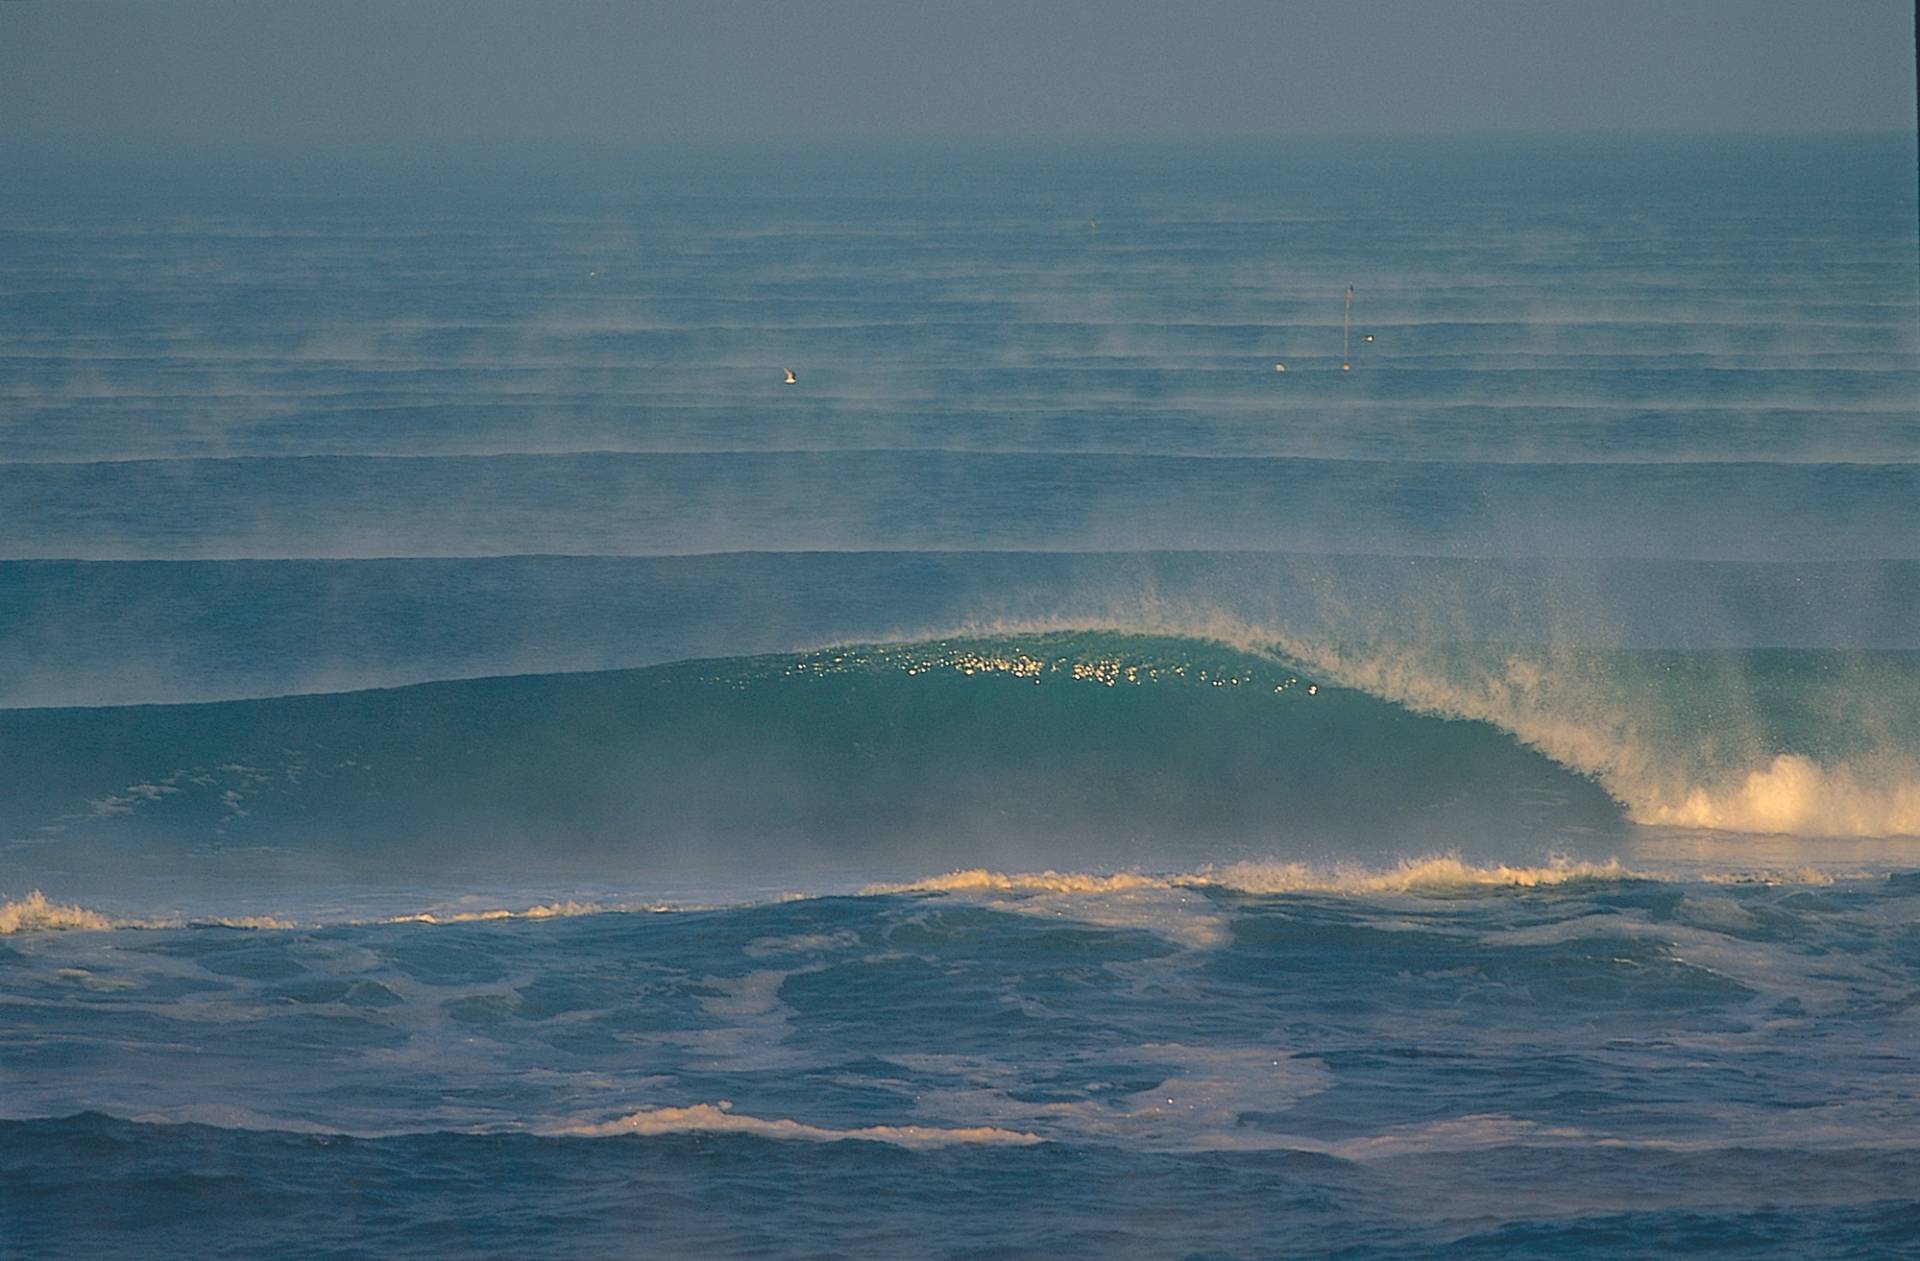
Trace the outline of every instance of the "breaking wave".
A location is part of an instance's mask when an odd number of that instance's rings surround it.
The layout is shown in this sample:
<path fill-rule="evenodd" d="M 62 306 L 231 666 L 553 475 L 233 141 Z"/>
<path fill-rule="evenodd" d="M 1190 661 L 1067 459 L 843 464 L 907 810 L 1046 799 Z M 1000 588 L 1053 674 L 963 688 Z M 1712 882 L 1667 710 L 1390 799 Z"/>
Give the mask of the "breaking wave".
<path fill-rule="evenodd" d="M 1920 653 L 1803 650 L 1675 653 L 1376 647 L 1278 640 L 1243 628 L 1206 626 L 1205 637 L 1083 630 L 1015 633 L 614 671 L 469 680 L 374 691 L 189 705 L 0 712 L 0 778 L 19 787 L 0 803 L 0 838 L 18 859 L 101 850 L 224 862 L 278 855 L 333 871 L 482 869 L 501 876 L 531 870 L 631 885 L 678 870 L 799 880 L 824 867 L 853 874 L 849 887 L 937 870 L 1208 870 L 1261 890 L 1389 891 L 1433 884 L 1523 886 L 1619 874 L 1581 859 L 1604 858 L 1635 825 L 1829 838 L 1920 835 Z M 8 904 L 13 932 L 81 914 L 45 901 Z M 14 865 L 16 881 L 51 879 Z"/>

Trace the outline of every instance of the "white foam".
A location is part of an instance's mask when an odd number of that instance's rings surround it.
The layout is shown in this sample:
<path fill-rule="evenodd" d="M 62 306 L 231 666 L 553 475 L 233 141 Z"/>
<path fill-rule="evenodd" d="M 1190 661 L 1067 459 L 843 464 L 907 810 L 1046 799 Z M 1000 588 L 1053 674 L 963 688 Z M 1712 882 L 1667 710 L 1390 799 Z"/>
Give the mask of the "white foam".
<path fill-rule="evenodd" d="M 868 886 L 862 894 L 937 893 L 985 899 L 997 909 L 1028 915 L 1056 916 L 1095 926 L 1146 930 L 1188 949 L 1212 949 L 1226 945 L 1232 937 L 1226 921 L 1184 878 L 1126 873 L 1004 873 L 972 868 L 905 884 Z"/>
<path fill-rule="evenodd" d="M 1004 873 L 977 868 L 965 869 L 906 883 L 869 885 L 860 890 L 864 896 L 907 893 L 948 892 L 1107 894 L 1116 892 L 1169 888 L 1175 878 L 1125 873 L 1104 874 L 1086 873 L 1063 873 L 1051 870 L 1031 873 Z"/>
<path fill-rule="evenodd" d="M 1504 1114 L 1472 1114 L 1385 1129 L 1379 1133 L 1330 1142 L 1298 1138 L 1288 1140 L 1288 1146 L 1303 1150 L 1316 1150 L 1347 1160 L 1361 1162 L 1446 1152 L 1459 1152 L 1517 1145 L 1533 1146 L 1591 1141 L 1591 1135 L 1575 1127 L 1549 1126 Z"/>
<path fill-rule="evenodd" d="M 1600 864 L 1556 857 L 1543 865 L 1472 864 L 1449 854 L 1407 859 L 1385 869 L 1350 866 L 1321 867 L 1300 863 L 1243 862 L 1185 878 L 1189 881 L 1252 894 L 1276 894 L 1302 892 L 1358 895 L 1438 893 L 1475 890 L 1550 888 L 1580 882 L 1614 882 L 1644 878 L 1612 859 Z"/>
<path fill-rule="evenodd" d="M 138 982 L 119 977 L 101 976 L 84 968 L 70 967 L 57 969 L 54 975 L 60 981 L 99 993 L 122 991 L 138 988 Z"/>
<path fill-rule="evenodd" d="M 1792 941 L 1760 941 L 1734 935 L 1751 926 L 1746 910 L 1719 898 L 1696 899 L 1690 895 L 1681 901 L 1672 919 L 1653 920 L 1643 911 L 1628 910 L 1502 930 L 1482 936 L 1480 944 L 1499 949 L 1522 948 L 1591 940 L 1639 941 L 1656 947 L 1671 961 L 1733 982 L 1753 992 L 1763 1007 L 1796 998 L 1814 1014 L 1842 1012 L 1869 993 L 1897 1002 L 1882 965 L 1838 954 L 1813 951 Z M 1640 963 L 1624 959 L 1621 966 L 1638 967 Z"/>
<path fill-rule="evenodd" d="M 538 920 L 602 914 L 612 911 L 653 910 L 666 909 L 661 907 L 615 907 L 565 900 L 546 904 L 536 904 L 520 910 L 497 907 L 475 910 L 422 911 L 394 916 L 383 922 L 439 925 L 511 920 Z"/>
<path fill-rule="evenodd" d="M 115 923 L 97 912 L 75 905 L 66 905 L 50 902 L 40 890 L 34 890 L 21 899 L 0 903 L 0 936 L 23 932 L 59 930 L 80 930 L 99 931 L 115 928 Z"/>
<path fill-rule="evenodd" d="M 1030 1071 L 1005 1061 L 961 1056 L 895 1055 L 888 1058 L 918 1073 L 962 1079 L 960 1086 L 915 1085 L 918 1107 L 959 1122 L 1039 1132 L 1050 1138 L 1113 1143 L 1166 1151 L 1219 1150 L 1269 1150 L 1301 1147 L 1302 1141 L 1243 1123 L 1247 1113 L 1279 1113 L 1334 1084 L 1334 1075 L 1322 1061 L 1273 1046 L 1204 1047 L 1177 1043 L 1153 1043 L 1101 1051 L 1100 1062 L 1128 1061 L 1159 1077 L 1155 1086 L 1122 1094 L 1103 1091 L 1076 1098 L 1033 1099 Z"/>
<path fill-rule="evenodd" d="M 24 932 L 74 930 L 97 931 L 124 930 L 156 930 L 198 928 L 224 928 L 259 931 L 286 931 L 300 927 L 299 922 L 271 915 L 198 916 L 166 915 L 130 917 L 114 917 L 85 907 L 51 902 L 41 891 L 35 890 L 21 899 L 0 903 L 0 936 Z"/>
<path fill-rule="evenodd" d="M 780 955 L 833 953 L 857 946 L 860 940 L 857 934 L 847 931 L 831 933 L 807 933 L 788 936 L 759 938 L 747 943 L 742 952 L 750 958 L 761 958 Z"/>
<path fill-rule="evenodd" d="M 1920 835 L 1920 775 L 1908 779 L 1895 774 L 1870 777 L 1846 764 L 1825 765 L 1800 755 L 1780 754 L 1766 765 L 1720 786 L 1691 785 L 1676 801 L 1657 800 L 1633 808 L 1636 822 L 1725 830 L 1856 837 Z"/>
<path fill-rule="evenodd" d="M 1410 858 L 1385 868 L 1272 861 L 1246 861 L 1184 873 L 1156 875 L 1125 872 L 1108 874 L 1052 871 L 1009 873 L 970 868 L 906 883 L 871 885 L 861 891 L 866 895 L 917 893 L 1107 896 L 1153 890 L 1217 888 L 1253 894 L 1320 893 L 1363 895 L 1499 888 L 1543 888 L 1583 881 L 1611 882 L 1655 878 L 1624 868 L 1617 860 L 1595 863 L 1557 857 L 1542 865 L 1474 864 L 1449 854 Z"/>
<path fill-rule="evenodd" d="M 964 1144 L 1027 1146 L 1042 1142 L 1040 1135 L 988 1126 L 946 1128 L 914 1125 L 880 1125 L 840 1129 L 819 1126 L 782 1118 L 767 1119 L 734 1112 L 732 1102 L 723 1100 L 716 1103 L 642 1110 L 607 1122 L 566 1124 L 543 1131 L 551 1135 L 572 1137 L 651 1136 L 685 1133 L 745 1134 L 768 1139 L 811 1142 L 867 1141 L 888 1143 L 910 1148 L 932 1148 Z"/>
<path fill-rule="evenodd" d="M 137 1124 L 154 1125 L 203 1125 L 222 1129 L 332 1136 L 350 1134 L 355 1137 L 375 1138 L 389 1136 L 388 1131 L 349 1131 L 336 1129 L 308 1120 L 271 1114 L 225 1102 L 200 1102 L 130 1115 L 127 1119 Z"/>
<path fill-rule="evenodd" d="M 1830 872 L 1813 867 L 1715 870 L 1692 866 L 1643 871 L 1611 858 L 1598 862 L 1559 857 L 1538 865 L 1478 864 L 1443 854 L 1406 859 L 1389 866 L 1321 865 L 1281 861 L 1245 861 L 1182 873 L 1004 872 L 969 868 L 910 882 L 869 886 L 861 893 L 873 896 L 916 894 L 970 899 L 1006 913 L 1053 916 L 1092 926 L 1137 929 L 1155 934 L 1189 950 L 1223 949 L 1233 941 L 1230 908 L 1207 895 L 1213 891 L 1262 897 L 1321 896 L 1374 900 L 1452 898 L 1524 893 L 1643 881 L 1680 885 L 1830 886 L 1840 879 L 1876 879 L 1871 871 Z M 1718 898 L 1701 904 L 1701 914 L 1734 920 L 1743 913 L 1733 902 Z M 1415 928 L 1422 932 L 1447 931 L 1431 923 L 1411 924 L 1390 919 L 1371 921 L 1380 930 Z M 1516 944 L 1527 938 L 1527 930 L 1510 930 L 1501 939 Z M 1562 923 L 1555 931 L 1581 932 Z M 1590 924 L 1584 917 L 1568 924 Z"/>
<path fill-rule="evenodd" d="M 1820 886 L 1833 885 L 1840 876 L 1808 865 L 1788 868 L 1724 872 L 1703 872 L 1697 877 L 1702 883 L 1724 884 L 1801 885 Z M 1854 878 L 1868 878 L 1871 873 L 1848 873 Z"/>
<path fill-rule="evenodd" d="M 817 970 L 817 965 L 790 970 L 757 970 L 738 977 L 709 976 L 698 979 L 700 988 L 717 991 L 698 1000 L 708 1022 L 698 1027 L 658 1034 L 659 1041 L 684 1048 L 705 1068 L 737 1072 L 774 1072 L 801 1068 L 809 1062 L 803 1052 L 787 1044 L 790 1023 L 796 1012 L 781 999 L 781 990 L 788 978 Z"/>
<path fill-rule="evenodd" d="M 73 930 L 104 931 L 123 929 L 174 929 L 192 927 L 218 927 L 251 930 L 289 930 L 297 926 L 294 922 L 273 916 L 255 915 L 187 919 L 177 916 L 134 918 L 115 918 L 81 906 L 52 903 L 41 891 L 35 890 L 19 900 L 0 903 L 0 936 L 26 932 Z"/>
<path fill-rule="evenodd" d="M 1633 881 L 1735 885 L 1832 885 L 1838 880 L 1875 880 L 1912 863 L 1904 850 L 1834 851 L 1834 862 L 1792 861 L 1813 856 L 1808 842 L 1782 837 L 1791 850 L 1769 855 L 1777 864 L 1751 867 L 1707 865 L 1728 853 L 1692 847 L 1676 857 L 1653 851 L 1626 864 L 1613 857 L 1600 862 L 1558 856 L 1538 864 L 1474 863 L 1447 852 L 1411 857 L 1385 866 L 1250 859 L 1180 872 L 961 869 L 908 881 L 869 884 L 856 889 L 860 897 L 938 894 L 977 898 L 1007 911 L 1067 917 L 1096 925 L 1146 929 L 1196 949 L 1223 945 L 1230 938 L 1224 913 L 1203 895 L 1212 890 L 1267 896 L 1302 894 L 1362 897 L 1463 895 Z M 283 931 L 326 925 L 412 924 L 432 927 L 543 920 L 597 915 L 664 914 L 780 904 L 845 893 L 786 892 L 774 897 L 695 902 L 557 900 L 514 906 L 447 906 L 368 918 L 337 913 L 294 917 L 267 914 L 112 916 L 86 907 L 55 903 L 37 889 L 17 900 L 0 902 L 0 934 L 66 930 L 157 930 L 202 928 Z M 757 939 L 745 948 L 749 957 L 832 952 L 859 944 L 857 934 L 843 933 Z"/>

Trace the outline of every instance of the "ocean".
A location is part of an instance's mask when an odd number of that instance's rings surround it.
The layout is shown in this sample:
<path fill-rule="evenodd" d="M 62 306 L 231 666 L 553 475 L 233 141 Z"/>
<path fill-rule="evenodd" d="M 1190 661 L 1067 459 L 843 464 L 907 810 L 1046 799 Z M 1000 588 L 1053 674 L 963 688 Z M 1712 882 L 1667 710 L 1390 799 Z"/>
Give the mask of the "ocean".
<path fill-rule="evenodd" d="M 1920 1256 L 1920 259 L 1912 136 L 904 146 L 20 160 L 0 204 L 0 1257 L 1511 1257 Z"/>

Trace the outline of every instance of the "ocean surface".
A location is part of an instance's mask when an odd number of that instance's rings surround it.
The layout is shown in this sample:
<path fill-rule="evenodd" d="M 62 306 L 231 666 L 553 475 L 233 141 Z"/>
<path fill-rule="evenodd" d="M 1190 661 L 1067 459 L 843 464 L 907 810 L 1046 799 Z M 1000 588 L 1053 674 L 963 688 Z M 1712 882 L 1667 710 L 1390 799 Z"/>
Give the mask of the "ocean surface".
<path fill-rule="evenodd" d="M 1317 1257 L 1920 1257 L 1920 262 L 1911 136 L 585 153 L 20 160 L 0 187 L 0 1257 Z"/>

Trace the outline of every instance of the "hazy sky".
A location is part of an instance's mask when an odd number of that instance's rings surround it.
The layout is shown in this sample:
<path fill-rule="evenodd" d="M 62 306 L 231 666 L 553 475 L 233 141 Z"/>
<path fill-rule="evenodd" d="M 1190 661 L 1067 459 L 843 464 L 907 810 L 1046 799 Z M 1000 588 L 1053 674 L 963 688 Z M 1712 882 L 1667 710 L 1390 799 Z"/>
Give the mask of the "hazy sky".
<path fill-rule="evenodd" d="M 478 0 L 136 0 L 0 0 L 0 134 L 21 142 L 129 142 L 140 145 L 566 138 L 611 143 L 703 136 L 978 135 L 1031 136 L 1374 133 L 1910 130 L 1914 125 L 1913 12 L 1906 0 L 1276 0 L 1270 3 L 1145 2 L 1138 0 L 750 3 L 722 1 L 591 3 Z"/>

